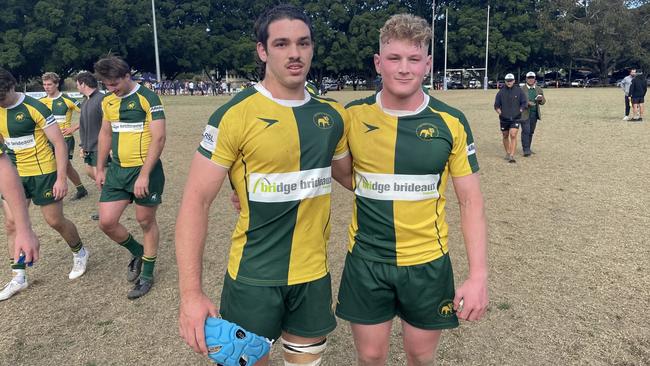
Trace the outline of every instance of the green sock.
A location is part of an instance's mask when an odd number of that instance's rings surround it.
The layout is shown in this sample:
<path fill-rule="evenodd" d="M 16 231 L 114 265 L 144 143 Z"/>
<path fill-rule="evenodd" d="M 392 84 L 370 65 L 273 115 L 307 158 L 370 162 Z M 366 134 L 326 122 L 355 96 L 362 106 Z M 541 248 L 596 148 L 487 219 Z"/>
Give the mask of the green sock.
<path fill-rule="evenodd" d="M 133 237 L 129 232 L 129 234 L 128 238 L 123 242 L 118 244 L 124 247 L 134 256 L 138 257 L 142 257 L 143 253 L 143 246 L 133 238 Z"/>
<path fill-rule="evenodd" d="M 153 274 L 156 260 L 157 256 L 148 257 L 150 256 L 142 256 L 143 265 L 142 270 L 140 276 L 142 278 L 149 281 L 153 280 Z"/>
<path fill-rule="evenodd" d="M 75 246 L 71 246 L 70 248 L 74 254 L 80 253 L 79 252 L 83 247 L 82 241 L 80 240 Z"/>
<path fill-rule="evenodd" d="M 10 266 L 12 270 L 25 270 L 26 268 L 26 267 L 25 263 L 20 263 L 22 264 L 16 263 L 15 263 L 13 258 L 11 258 L 10 261 Z"/>

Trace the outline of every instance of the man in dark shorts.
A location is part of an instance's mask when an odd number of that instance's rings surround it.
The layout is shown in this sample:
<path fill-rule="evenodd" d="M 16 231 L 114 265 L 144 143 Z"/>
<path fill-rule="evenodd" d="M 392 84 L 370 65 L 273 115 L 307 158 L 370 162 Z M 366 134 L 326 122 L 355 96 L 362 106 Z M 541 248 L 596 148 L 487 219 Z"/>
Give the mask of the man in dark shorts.
<path fill-rule="evenodd" d="M 165 118 L 164 109 L 159 96 L 152 91 L 134 82 L 131 78 L 129 65 L 121 58 L 112 56 L 99 60 L 95 65 L 95 72 L 109 91 L 102 101 L 102 110 L 103 120 L 98 139 L 98 154 L 96 166 L 96 182 L 101 191 L 99 207 L 99 226 L 111 239 L 127 249 L 132 255 L 127 272 L 127 281 L 136 283 L 134 287 L 126 296 L 130 299 L 136 299 L 148 293 L 153 286 L 154 272 L 159 242 L 159 230 L 156 218 L 157 207 L 162 201 L 165 178 L 160 158 L 165 142 Z M 125 209 L 131 202 L 135 202 L 135 216 L 143 231 L 144 245 L 140 244 L 119 221 Z M 112 162 L 106 167 L 109 151 L 112 150 Z"/>
<path fill-rule="evenodd" d="M 69 275 L 69 279 L 76 279 L 85 273 L 89 255 L 80 238 L 76 226 L 64 216 L 62 199 L 67 193 L 67 181 L 66 170 L 68 162 L 67 150 L 63 136 L 53 115 L 46 105 L 33 98 L 15 91 L 16 79 L 7 71 L 0 67 L 0 142 L 6 145 L 7 153 L 18 171 L 26 197 L 39 207 L 48 225 L 57 231 L 68 245 L 73 253 L 73 267 Z M 0 300 L 5 300 L 28 287 L 28 283 L 25 274 L 25 263 L 17 262 L 12 256 L 11 265 L 14 276 L 0 293 Z M 13 254 L 17 238 L 16 210 L 5 200 L 2 201 L 9 248 L 9 252 Z M 55 147 L 53 152 L 50 143 Z"/>
<path fill-rule="evenodd" d="M 633 118 L 629 120 L 632 122 L 639 122 L 643 121 L 644 109 L 644 98 L 647 92 L 647 81 L 645 75 L 642 73 L 637 73 L 636 77 L 632 81 L 630 88 L 630 95 L 632 103 L 633 109 Z"/>
<path fill-rule="evenodd" d="M 516 148 L 518 131 L 520 126 L 522 113 L 527 107 L 527 97 L 521 89 L 515 82 L 514 75 L 510 73 L 505 76 L 505 85 L 497 94 L 495 98 L 494 107 L 499 116 L 500 124 L 500 128 L 503 136 L 502 140 L 506 154 L 505 159 L 511 163 L 516 163 L 514 156 Z"/>

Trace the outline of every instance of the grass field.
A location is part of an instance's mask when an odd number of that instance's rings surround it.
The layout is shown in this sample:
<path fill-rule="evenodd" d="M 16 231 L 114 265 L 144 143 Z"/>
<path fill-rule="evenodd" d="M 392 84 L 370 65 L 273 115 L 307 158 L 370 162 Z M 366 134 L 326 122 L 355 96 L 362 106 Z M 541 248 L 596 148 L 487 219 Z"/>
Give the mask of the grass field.
<path fill-rule="evenodd" d="M 463 110 L 470 121 L 476 140 L 489 226 L 490 307 L 485 319 L 444 333 L 439 352 L 439 365 L 650 365 L 650 313 L 643 309 L 650 301 L 650 196 L 647 189 L 649 160 L 646 151 L 650 137 L 649 123 L 623 123 L 623 95 L 617 88 L 598 89 L 546 89 L 547 102 L 532 147 L 538 154 L 524 159 L 518 146 L 518 164 L 505 163 L 498 122 L 492 107 L 495 91 L 466 91 L 434 92 L 435 96 Z M 88 217 L 97 210 L 98 191 L 90 185 L 90 197 L 78 202 L 65 202 L 65 212 L 77 225 L 91 255 L 87 274 L 73 282 L 66 278 L 72 264 L 70 252 L 57 234 L 46 226 L 37 209 L 31 209 L 34 226 L 42 242 L 42 260 L 28 272 L 31 287 L 0 305 L 0 365 L 197 365 L 210 363 L 184 345 L 177 331 L 178 290 L 174 251 L 174 224 L 189 163 L 210 113 L 227 99 L 222 97 L 165 97 L 168 136 L 163 158 L 167 181 L 159 216 L 161 239 L 154 290 L 143 298 L 132 302 L 125 297 L 131 286 L 124 278 L 129 254 L 109 240 Z M 237 216 L 228 203 L 229 188 L 224 190 L 213 205 L 204 266 L 204 289 L 217 304 L 227 258 L 229 238 Z M 328 253 L 336 294 L 347 243 L 346 226 L 350 219 L 352 195 L 336 184 L 333 194 L 332 234 Z M 450 249 L 458 285 L 467 275 L 466 257 L 459 229 L 458 210 L 451 187 L 449 194 Z M 324 365 L 354 365 L 354 351 L 348 325 L 342 321 L 331 337 Z M 394 327 L 388 365 L 405 365 L 399 327 Z M 369 92 L 331 92 L 327 95 L 346 103 Z M 122 222 L 141 238 L 132 208 L 127 209 Z M 10 279 L 8 264 L 0 272 L 1 281 Z M 282 365 L 276 346 L 273 365 Z M 80 169 L 82 162 L 75 156 L 74 164 Z"/>

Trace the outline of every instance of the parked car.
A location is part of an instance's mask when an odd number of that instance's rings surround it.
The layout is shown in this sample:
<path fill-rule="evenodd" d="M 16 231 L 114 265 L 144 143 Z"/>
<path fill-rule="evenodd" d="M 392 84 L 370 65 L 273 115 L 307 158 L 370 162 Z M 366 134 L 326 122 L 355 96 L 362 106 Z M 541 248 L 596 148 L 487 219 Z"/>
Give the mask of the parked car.
<path fill-rule="evenodd" d="M 572 87 L 583 87 L 584 85 L 584 79 L 576 79 L 572 81 L 571 84 Z"/>
<path fill-rule="evenodd" d="M 585 85 L 586 87 L 601 86 L 601 80 L 598 78 L 591 78 L 586 80 Z"/>

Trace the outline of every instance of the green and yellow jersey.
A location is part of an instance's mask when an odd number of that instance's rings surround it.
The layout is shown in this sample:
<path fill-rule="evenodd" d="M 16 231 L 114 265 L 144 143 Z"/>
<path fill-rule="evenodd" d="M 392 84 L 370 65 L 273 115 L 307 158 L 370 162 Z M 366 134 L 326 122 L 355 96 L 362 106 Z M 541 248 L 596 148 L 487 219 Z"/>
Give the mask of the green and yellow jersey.
<path fill-rule="evenodd" d="M 58 97 L 54 98 L 48 96 L 38 99 L 50 109 L 61 130 L 62 131 L 67 128 L 71 127 L 72 113 L 75 111 L 80 112 L 80 102 L 61 92 Z"/>
<path fill-rule="evenodd" d="M 353 159 L 353 181 L 355 196 L 352 221 L 349 230 L 349 252 L 369 260 L 405 266 L 427 263 L 447 253 L 448 226 L 445 220 L 445 191 L 449 177 L 467 176 L 479 170 L 471 131 L 464 114 L 425 94 L 424 102 L 416 112 L 408 113 L 383 109 L 379 102 L 380 93 L 351 103 L 346 108 L 350 116 L 349 144 Z"/>
<path fill-rule="evenodd" d="M 144 164 L 151 141 L 150 125 L 152 121 L 165 119 L 164 108 L 158 95 L 147 88 L 137 85 L 134 90 L 125 96 L 121 97 L 109 92 L 102 101 L 103 118 L 105 123 L 110 123 L 112 131 L 112 146 L 111 144 L 113 162 L 122 167 L 138 167 Z"/>
<path fill-rule="evenodd" d="M 320 94 L 320 93 L 317 86 L 314 84 L 308 81 L 306 81 L 305 84 L 305 89 L 311 94 L 315 96 L 321 95 Z"/>
<path fill-rule="evenodd" d="M 18 172 L 21 177 L 41 175 L 56 172 L 56 163 L 54 154 L 43 129 L 56 125 L 56 121 L 47 106 L 35 99 L 20 93 L 20 97 L 16 104 L 7 108 L 0 107 L 0 134 L 6 146 L 8 155 L 16 167 Z"/>
<path fill-rule="evenodd" d="M 198 151 L 217 165 L 228 169 L 231 182 L 241 202 L 241 212 L 233 235 L 227 271 L 233 279 L 252 285 L 277 286 L 304 283 L 321 278 L 328 273 L 326 249 L 330 228 L 331 161 L 347 156 L 347 114 L 343 107 L 335 102 L 315 97 L 305 92 L 305 99 L 301 101 L 277 101 L 261 84 L 240 92 L 211 116 Z"/>

